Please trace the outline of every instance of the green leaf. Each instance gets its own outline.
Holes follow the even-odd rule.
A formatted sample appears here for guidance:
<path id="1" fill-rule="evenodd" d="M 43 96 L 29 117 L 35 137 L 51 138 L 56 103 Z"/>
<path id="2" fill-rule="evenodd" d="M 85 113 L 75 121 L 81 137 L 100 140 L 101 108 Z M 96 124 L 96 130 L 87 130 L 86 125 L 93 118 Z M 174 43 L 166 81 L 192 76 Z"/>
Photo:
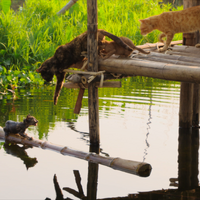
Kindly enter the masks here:
<path id="1" fill-rule="evenodd" d="M 7 80 L 10 81 L 12 80 L 12 76 L 7 76 Z"/>
<path id="2" fill-rule="evenodd" d="M 11 4 L 11 0 L 2 0 L 0 1 L 2 9 L 5 14 L 9 11 Z"/>

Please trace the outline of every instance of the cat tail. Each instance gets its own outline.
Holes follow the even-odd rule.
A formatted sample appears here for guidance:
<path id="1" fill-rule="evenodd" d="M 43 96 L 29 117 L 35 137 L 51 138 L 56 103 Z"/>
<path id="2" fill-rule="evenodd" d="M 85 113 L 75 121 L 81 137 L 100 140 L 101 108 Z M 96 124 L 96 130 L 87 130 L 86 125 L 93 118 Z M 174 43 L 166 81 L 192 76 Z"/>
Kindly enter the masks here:
<path id="1" fill-rule="evenodd" d="M 135 48 L 135 49 L 142 53 L 147 54 L 151 53 L 149 52 L 151 51 L 146 51 L 140 48 L 136 47 Z"/>
<path id="2" fill-rule="evenodd" d="M 118 44 L 125 48 L 126 49 L 130 51 L 133 51 L 133 49 L 123 42 L 119 37 L 108 32 L 104 30 L 100 30 L 102 29 L 98 30 L 102 33 L 100 34 L 104 34 L 103 35 L 108 37 L 113 40 Z"/>

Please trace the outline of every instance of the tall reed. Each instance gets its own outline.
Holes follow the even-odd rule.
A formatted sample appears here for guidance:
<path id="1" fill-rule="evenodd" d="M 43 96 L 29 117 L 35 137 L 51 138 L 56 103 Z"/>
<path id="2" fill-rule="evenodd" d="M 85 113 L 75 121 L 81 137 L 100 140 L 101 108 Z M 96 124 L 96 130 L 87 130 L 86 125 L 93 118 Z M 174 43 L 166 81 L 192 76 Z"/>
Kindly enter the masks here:
<path id="1" fill-rule="evenodd" d="M 87 30 L 87 2 L 83 0 L 79 0 L 73 7 L 62 16 L 57 16 L 56 13 L 66 4 L 66 0 L 52 0 L 47 2 L 46 0 L 26 0 L 26 4 L 15 13 L 12 9 L 4 15 L 4 12 L 0 12 L 0 75 L 7 75 L 15 70 L 22 71 L 26 74 L 32 82 L 38 82 L 39 76 L 35 73 L 35 69 L 46 59 L 54 54 L 56 48 L 60 45 L 68 42 L 78 35 Z M 108 31 L 119 36 L 126 36 L 133 40 L 134 44 L 137 45 L 149 42 L 157 42 L 159 31 L 154 31 L 145 37 L 143 37 L 140 33 L 138 20 L 173 9 L 170 4 L 161 6 L 158 4 L 158 0 L 107 0 L 108 1 L 98 0 L 98 28 L 107 30 Z M 173 40 L 181 39 L 181 35 L 177 34 Z M 4 82 L 12 83 L 12 77 L 9 81 L 5 78 Z M 17 84 L 21 84 L 19 80 Z M 40 81 L 40 85 L 44 82 Z M 30 71 L 32 75 L 30 78 Z M 182 9 L 180 6 L 178 9 Z"/>

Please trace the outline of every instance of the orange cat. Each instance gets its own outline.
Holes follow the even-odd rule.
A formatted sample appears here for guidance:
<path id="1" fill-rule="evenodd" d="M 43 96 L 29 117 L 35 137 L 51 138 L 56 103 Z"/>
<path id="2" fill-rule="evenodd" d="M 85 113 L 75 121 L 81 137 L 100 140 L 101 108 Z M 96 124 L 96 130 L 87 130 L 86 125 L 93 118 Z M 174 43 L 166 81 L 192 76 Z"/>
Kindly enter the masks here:
<path id="1" fill-rule="evenodd" d="M 165 42 L 161 39 L 166 36 L 166 42 L 163 48 L 158 51 L 163 51 L 167 50 L 175 34 L 178 33 L 194 32 L 200 29 L 200 6 L 196 6 L 194 7 L 189 8 L 179 11 L 177 11 L 165 12 L 159 15 L 153 16 L 142 20 L 138 20 L 141 22 L 140 28 L 142 36 L 143 35 L 145 35 L 156 29 L 163 32 L 160 34 L 159 39 L 161 42 Z"/>

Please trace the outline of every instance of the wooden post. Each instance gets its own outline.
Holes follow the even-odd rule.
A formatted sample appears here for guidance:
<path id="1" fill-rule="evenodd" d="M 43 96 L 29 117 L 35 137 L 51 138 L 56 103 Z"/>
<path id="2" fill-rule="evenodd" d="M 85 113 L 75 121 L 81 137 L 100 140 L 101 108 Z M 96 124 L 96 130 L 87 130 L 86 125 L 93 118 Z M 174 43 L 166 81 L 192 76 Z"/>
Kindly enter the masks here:
<path id="1" fill-rule="evenodd" d="M 95 163 L 89 162 L 88 163 L 88 175 L 87 192 L 87 200 L 92 200 L 97 199 L 97 193 L 98 177 L 99 165 Z M 99 154 L 100 150 L 99 147 L 95 146 L 90 146 L 90 152 L 92 152 L 98 154 Z"/>
<path id="2" fill-rule="evenodd" d="M 88 71 L 92 71 L 97 72 L 98 70 L 98 56 L 97 47 L 98 43 L 97 32 L 98 25 L 97 24 L 97 0 L 87 0 L 88 23 L 87 30 L 87 43 L 88 63 Z M 95 145 L 99 145 L 100 141 L 99 132 L 99 110 L 98 93 L 98 89 L 95 85 L 95 82 L 92 81 L 89 85 L 88 88 L 88 98 L 89 118 L 89 128 L 90 140 L 90 144 Z"/>
<path id="3" fill-rule="evenodd" d="M 191 83 L 187 83 L 183 82 L 181 83 L 180 98 L 179 115 L 179 126 L 182 128 L 190 128 L 192 125 L 193 107 L 193 84 Z"/>
<path id="4" fill-rule="evenodd" d="M 199 121 L 199 85 L 197 84 L 185 83 L 181 83 L 180 105 L 179 114 L 179 126 L 183 128 L 189 128 L 189 127 L 198 125 Z M 200 38 L 196 35 L 200 33 L 184 33 L 183 36 L 183 45 L 185 45 L 194 46 L 197 42 L 197 38 Z M 184 9 L 187 8 L 194 6 L 200 5 L 200 0 L 183 0 Z M 193 92 L 191 91 L 192 89 L 193 91 Z M 192 86 L 195 85 L 194 87 Z"/>

